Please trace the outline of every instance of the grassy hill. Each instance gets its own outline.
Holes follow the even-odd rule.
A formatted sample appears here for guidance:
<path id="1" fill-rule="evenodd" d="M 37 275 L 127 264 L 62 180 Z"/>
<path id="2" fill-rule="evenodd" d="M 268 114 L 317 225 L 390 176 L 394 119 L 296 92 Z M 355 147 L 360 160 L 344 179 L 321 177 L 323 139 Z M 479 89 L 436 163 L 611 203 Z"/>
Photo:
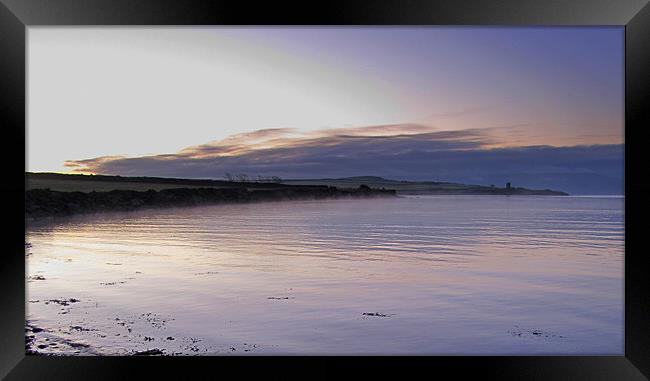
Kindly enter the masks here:
<path id="1" fill-rule="evenodd" d="M 392 180 L 374 176 L 359 176 L 357 177 L 352 177 L 333 179 L 309 179 L 283 180 L 281 183 L 291 185 L 323 185 L 334 186 L 338 188 L 356 188 L 362 185 L 366 185 L 372 188 L 382 188 L 395 190 L 401 194 L 492 194 L 496 195 L 501 194 L 532 195 L 568 195 L 564 192 L 546 189 L 542 190 L 535 190 L 518 187 L 506 188 L 445 182 L 421 181 L 422 182 Z"/>
<path id="2" fill-rule="evenodd" d="M 158 191 L 165 189 L 188 188 L 220 188 L 274 189 L 287 187 L 286 185 L 271 183 L 246 183 L 215 180 L 184 179 L 176 178 L 146 177 L 132 177 L 97 175 L 66 174 L 50 173 L 36 173 L 26 172 L 26 190 L 41 189 L 49 189 L 53 191 L 70 192 L 102 192 L 118 190 L 147 191 L 151 189 Z"/>

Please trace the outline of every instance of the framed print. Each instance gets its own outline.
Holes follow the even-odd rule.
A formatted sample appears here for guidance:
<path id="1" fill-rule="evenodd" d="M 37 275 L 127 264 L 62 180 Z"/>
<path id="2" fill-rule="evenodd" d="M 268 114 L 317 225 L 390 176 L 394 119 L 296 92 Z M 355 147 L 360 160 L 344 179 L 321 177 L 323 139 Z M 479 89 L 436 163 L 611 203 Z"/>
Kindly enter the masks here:
<path id="1" fill-rule="evenodd" d="M 555 2 L 515 1 L 324 2 L 307 6 L 282 3 L 252 5 L 221 1 L 1 1 L 0 16 L 2 111 L 8 149 L 4 149 L 7 246 L 2 271 L 4 297 L 1 376 L 11 379 L 96 377 L 106 379 L 147 376 L 151 370 L 190 377 L 215 367 L 306 374 L 355 368 L 380 373 L 399 367 L 436 369 L 508 379 L 646 379 L 650 373 L 646 269 L 641 241 L 647 209 L 641 172 L 647 105 L 650 6 L 644 0 Z"/>

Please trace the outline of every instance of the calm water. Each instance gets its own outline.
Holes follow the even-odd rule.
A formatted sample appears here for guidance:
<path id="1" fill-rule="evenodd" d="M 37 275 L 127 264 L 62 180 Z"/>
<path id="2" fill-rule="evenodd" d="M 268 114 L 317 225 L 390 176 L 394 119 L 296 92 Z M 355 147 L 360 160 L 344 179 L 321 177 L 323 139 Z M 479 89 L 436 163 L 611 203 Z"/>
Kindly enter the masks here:
<path id="1" fill-rule="evenodd" d="M 35 334 L 34 349 L 44 353 L 120 355 L 157 348 L 168 354 L 623 354 L 623 320 L 624 198 L 609 197 L 411 196 L 393 199 L 280 202 L 147 211 L 98 217 L 77 217 L 54 224 L 31 224 L 27 236 L 27 322 L 44 330 Z"/>

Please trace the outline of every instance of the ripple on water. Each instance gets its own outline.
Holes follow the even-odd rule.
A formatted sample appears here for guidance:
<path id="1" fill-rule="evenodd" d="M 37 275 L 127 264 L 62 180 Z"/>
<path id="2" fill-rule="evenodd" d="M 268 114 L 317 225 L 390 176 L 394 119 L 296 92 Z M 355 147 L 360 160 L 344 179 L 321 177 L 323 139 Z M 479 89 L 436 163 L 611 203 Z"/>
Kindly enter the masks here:
<path id="1" fill-rule="evenodd" d="M 463 354 L 578 353 L 622 354 L 623 333 L 622 266 L 624 247 L 623 200 L 612 198 L 468 197 L 438 196 L 381 200 L 337 200 L 214 206 L 117 214 L 107 217 L 79 216 L 57 223 L 29 225 L 26 240 L 28 315 L 26 351 L 43 354 L 201 355 L 326 353 Z"/>

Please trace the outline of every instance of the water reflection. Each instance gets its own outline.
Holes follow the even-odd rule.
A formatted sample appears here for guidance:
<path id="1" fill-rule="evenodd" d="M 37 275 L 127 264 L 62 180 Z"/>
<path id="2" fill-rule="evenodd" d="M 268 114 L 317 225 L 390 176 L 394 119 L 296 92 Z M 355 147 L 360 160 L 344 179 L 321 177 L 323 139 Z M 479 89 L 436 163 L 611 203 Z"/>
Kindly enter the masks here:
<path id="1" fill-rule="evenodd" d="M 43 280 L 28 280 L 28 321 L 45 330 L 34 335 L 38 343 L 48 338 L 48 346 L 37 351 L 70 354 L 127 354 L 156 348 L 168 354 L 344 354 L 368 353 L 457 354 L 623 354 L 623 267 L 624 235 L 622 198 L 454 196 L 417 197 L 388 200 L 338 200 L 227 205 L 68 218 L 63 222 L 30 224 L 26 240 L 32 244 L 27 260 L 28 278 L 39 274 Z M 66 341 L 88 346 L 85 351 L 67 345 Z M 79 299 L 67 306 L 51 301 Z"/>

